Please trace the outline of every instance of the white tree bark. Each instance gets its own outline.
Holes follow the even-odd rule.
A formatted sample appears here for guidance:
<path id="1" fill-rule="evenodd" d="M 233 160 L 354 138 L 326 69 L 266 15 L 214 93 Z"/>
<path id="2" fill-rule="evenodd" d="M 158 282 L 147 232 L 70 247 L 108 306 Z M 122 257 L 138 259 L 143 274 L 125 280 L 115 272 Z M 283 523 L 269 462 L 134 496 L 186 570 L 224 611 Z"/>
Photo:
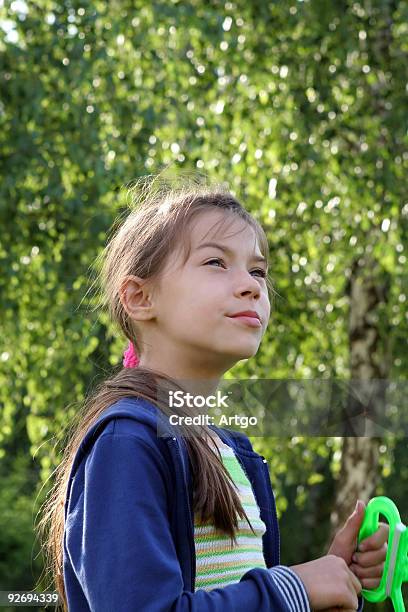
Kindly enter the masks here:
<path id="1" fill-rule="evenodd" d="M 384 410 L 387 374 L 389 370 L 389 361 L 386 338 L 382 337 L 378 314 L 379 307 L 387 298 L 388 280 L 374 261 L 366 257 L 355 260 L 349 280 L 348 291 L 350 302 L 349 330 L 350 368 L 351 378 L 347 404 L 344 411 L 342 456 L 340 473 L 336 487 L 334 508 L 331 517 L 330 544 L 335 533 L 344 523 L 348 516 L 353 512 L 357 499 L 362 499 L 367 503 L 374 493 L 379 480 L 379 448 L 384 430 L 381 426 L 381 416 Z"/>

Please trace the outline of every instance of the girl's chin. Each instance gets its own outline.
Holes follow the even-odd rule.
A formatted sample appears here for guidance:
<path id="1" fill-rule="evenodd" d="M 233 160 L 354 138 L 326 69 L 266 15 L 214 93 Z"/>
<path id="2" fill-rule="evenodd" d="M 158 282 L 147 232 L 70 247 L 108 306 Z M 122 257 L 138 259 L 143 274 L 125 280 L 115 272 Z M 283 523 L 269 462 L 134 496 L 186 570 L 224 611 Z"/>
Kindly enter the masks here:
<path id="1" fill-rule="evenodd" d="M 252 357 L 256 355 L 258 350 L 259 344 L 260 343 L 255 343 L 254 342 L 252 346 L 242 346 L 236 349 L 233 353 L 237 360 L 247 359 Z"/>
<path id="2" fill-rule="evenodd" d="M 233 360 L 239 361 L 241 360 L 250 358 L 256 355 L 259 349 L 260 342 L 260 338 L 255 336 L 252 338 L 239 338 L 240 342 L 231 343 L 232 338 L 219 338 L 214 347 L 216 353 L 224 355 L 228 361 Z"/>

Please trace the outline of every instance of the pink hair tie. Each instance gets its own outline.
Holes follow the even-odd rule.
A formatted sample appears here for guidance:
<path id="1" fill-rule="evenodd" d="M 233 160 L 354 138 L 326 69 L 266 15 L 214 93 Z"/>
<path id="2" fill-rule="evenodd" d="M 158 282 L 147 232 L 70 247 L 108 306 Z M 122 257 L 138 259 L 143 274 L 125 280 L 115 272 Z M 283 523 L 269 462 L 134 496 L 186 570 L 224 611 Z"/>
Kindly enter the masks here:
<path id="1" fill-rule="evenodd" d="M 140 361 L 138 356 L 131 341 L 129 341 L 128 347 L 126 351 L 124 351 L 123 356 L 123 366 L 126 368 L 131 368 L 136 367 L 138 366 Z"/>

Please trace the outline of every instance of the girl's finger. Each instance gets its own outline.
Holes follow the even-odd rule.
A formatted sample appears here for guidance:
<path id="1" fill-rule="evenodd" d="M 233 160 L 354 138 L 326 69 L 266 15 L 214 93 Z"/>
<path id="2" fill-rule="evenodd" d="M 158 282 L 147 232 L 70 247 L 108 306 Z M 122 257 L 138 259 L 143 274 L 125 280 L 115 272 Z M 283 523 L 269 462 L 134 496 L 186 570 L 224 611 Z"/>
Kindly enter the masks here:
<path id="1" fill-rule="evenodd" d="M 365 551 L 377 549 L 383 546 L 384 543 L 388 541 L 389 533 L 389 525 L 386 523 L 380 522 L 377 531 L 373 534 L 367 538 L 363 540 L 359 545 L 358 550 L 363 552 Z"/>
<path id="2" fill-rule="evenodd" d="M 381 546 L 383 547 L 373 551 L 363 552 L 357 552 L 353 554 L 352 558 L 353 562 L 363 567 L 368 567 L 372 566 L 377 565 L 385 560 L 387 552 L 387 542 Z"/>
<path id="3" fill-rule="evenodd" d="M 368 578 L 363 580 L 362 581 L 362 585 L 364 589 L 374 589 L 378 587 L 380 583 L 380 579 L 373 579 Z"/>
<path id="4" fill-rule="evenodd" d="M 384 563 L 380 563 L 380 564 L 366 568 L 353 564 L 350 566 L 350 570 L 361 580 L 365 578 L 381 578 L 383 574 L 384 570 Z"/>
<path id="5" fill-rule="evenodd" d="M 353 608 L 349 609 L 341 607 L 333 607 L 331 608 L 327 608 L 323 610 L 318 611 L 321 612 L 357 612 L 355 611 L 359 608 Z"/>
<path id="6" fill-rule="evenodd" d="M 351 581 L 352 584 L 350 585 L 352 590 L 357 595 L 361 594 L 362 586 L 360 581 L 353 572 L 352 572 L 349 567 L 349 577 Z"/>

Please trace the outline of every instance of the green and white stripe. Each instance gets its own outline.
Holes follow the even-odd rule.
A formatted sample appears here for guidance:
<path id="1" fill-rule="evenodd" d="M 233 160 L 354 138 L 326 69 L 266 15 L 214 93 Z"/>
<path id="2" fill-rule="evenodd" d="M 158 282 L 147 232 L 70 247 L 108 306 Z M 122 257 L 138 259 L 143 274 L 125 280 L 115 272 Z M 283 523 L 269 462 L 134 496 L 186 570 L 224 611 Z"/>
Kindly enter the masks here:
<path id="1" fill-rule="evenodd" d="M 237 543 L 231 550 L 231 544 L 229 536 L 216 530 L 213 525 L 203 524 L 196 520 L 194 527 L 194 534 L 196 554 L 196 575 L 195 588 L 209 590 L 238 582 L 245 573 L 255 567 L 266 568 L 263 552 L 262 536 L 266 530 L 265 523 L 261 520 L 258 506 L 255 499 L 251 485 L 232 449 L 219 439 L 218 443 L 223 463 L 230 474 L 237 487 L 237 492 L 240 497 L 242 505 L 254 529 L 255 535 L 251 531 L 250 527 L 245 519 L 238 519 L 239 528 L 236 534 Z"/>

